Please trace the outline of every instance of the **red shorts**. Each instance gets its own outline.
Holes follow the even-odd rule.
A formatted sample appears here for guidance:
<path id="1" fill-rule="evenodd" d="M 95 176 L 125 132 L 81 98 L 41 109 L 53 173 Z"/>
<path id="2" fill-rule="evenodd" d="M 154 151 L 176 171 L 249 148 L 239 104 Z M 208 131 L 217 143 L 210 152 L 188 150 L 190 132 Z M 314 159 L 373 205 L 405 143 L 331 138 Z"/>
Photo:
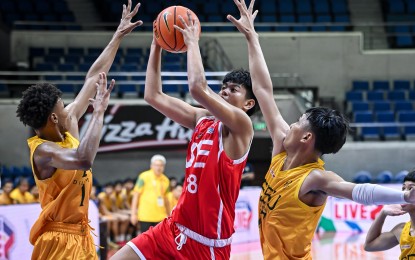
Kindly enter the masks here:
<path id="1" fill-rule="evenodd" d="M 178 245 L 176 244 L 175 239 L 180 233 L 180 231 L 171 219 L 172 218 L 167 218 L 154 227 L 150 227 L 150 229 L 131 240 L 128 244 L 137 254 L 142 259 L 219 259 L 230 259 L 230 252 L 231 248 L 230 245 L 223 247 L 210 247 L 202 244 L 188 237 L 185 243 L 180 250 L 177 249 Z"/>

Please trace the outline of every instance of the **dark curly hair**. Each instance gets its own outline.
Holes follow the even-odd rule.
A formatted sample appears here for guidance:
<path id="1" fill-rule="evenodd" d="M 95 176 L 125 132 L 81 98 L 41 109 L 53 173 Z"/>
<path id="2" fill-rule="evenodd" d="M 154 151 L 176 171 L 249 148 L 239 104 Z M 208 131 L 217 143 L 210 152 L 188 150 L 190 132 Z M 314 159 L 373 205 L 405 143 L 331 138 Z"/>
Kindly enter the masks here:
<path id="1" fill-rule="evenodd" d="M 323 154 L 335 153 L 339 151 L 345 143 L 347 135 L 350 130 L 349 123 L 347 119 L 339 112 L 335 110 L 329 108 L 321 107 L 317 107 L 308 109 L 305 113 L 310 125 L 311 130 L 316 136 L 315 149 L 319 151 Z"/>
<path id="2" fill-rule="evenodd" d="M 407 181 L 415 182 L 415 169 L 413 169 L 405 176 L 404 181 L 404 182 Z"/>
<path id="3" fill-rule="evenodd" d="M 254 99 L 255 101 L 255 105 L 250 109 L 246 112 L 249 116 L 253 115 L 255 112 L 259 110 L 259 105 L 257 99 L 254 94 L 252 88 L 252 83 L 251 79 L 250 72 L 241 68 L 242 69 L 237 69 L 230 72 L 226 74 L 222 82 L 224 84 L 229 82 L 243 85 L 247 91 L 247 96 L 245 96 L 249 99 Z"/>
<path id="4" fill-rule="evenodd" d="M 49 83 L 38 83 L 40 84 L 33 85 L 24 91 L 16 112 L 20 120 L 24 125 L 28 125 L 35 129 L 39 129 L 47 124 L 47 120 L 53 109 L 58 99 L 62 96 L 62 92 L 55 86 Z"/>

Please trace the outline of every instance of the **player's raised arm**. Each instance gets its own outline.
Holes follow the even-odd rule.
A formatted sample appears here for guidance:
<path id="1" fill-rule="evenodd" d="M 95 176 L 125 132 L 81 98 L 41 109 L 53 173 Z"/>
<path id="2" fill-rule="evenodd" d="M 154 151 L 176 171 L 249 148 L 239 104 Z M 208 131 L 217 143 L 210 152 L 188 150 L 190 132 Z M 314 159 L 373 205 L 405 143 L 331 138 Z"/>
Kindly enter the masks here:
<path id="1" fill-rule="evenodd" d="M 219 95 L 214 92 L 208 87 L 199 47 L 199 28 L 198 21 L 192 17 L 189 11 L 186 17 L 178 16 L 184 26 L 184 30 L 176 25 L 175 28 L 181 31 L 184 37 L 185 43 L 187 47 L 188 61 L 187 61 L 189 88 L 191 96 L 227 127 L 231 133 L 244 137 L 243 147 L 247 147 L 248 143 L 252 137 L 253 133 L 252 123 L 246 112 L 255 106 L 255 100 L 251 98 L 244 99 L 248 96 L 246 88 L 235 82 L 224 82 Z M 237 104 L 234 95 L 243 96 L 244 100 Z"/>
<path id="2" fill-rule="evenodd" d="M 53 142 L 45 142 L 38 146 L 33 156 L 33 161 L 37 171 L 39 179 L 45 179 L 51 177 L 55 170 L 56 169 L 76 170 L 80 169 L 87 170 L 91 168 L 99 146 L 104 113 L 108 105 L 110 94 L 114 86 L 114 82 L 113 80 L 107 90 L 107 82 L 105 73 L 99 73 L 99 82 L 95 85 L 97 92 L 95 99 L 89 99 L 94 109 L 93 115 L 86 131 L 85 135 L 77 148 L 71 149 L 64 148 Z"/>
<path id="3" fill-rule="evenodd" d="M 154 39 L 151 45 L 149 58 L 147 66 L 144 97 L 145 101 L 167 117 L 187 128 L 193 129 L 196 124 L 197 114 L 203 113 L 203 110 L 192 106 L 177 98 L 166 95 L 162 90 L 161 71 L 161 48 Z"/>
<path id="4" fill-rule="evenodd" d="M 267 127 L 273 141 L 273 156 L 279 153 L 283 150 L 282 141 L 288 131 L 289 127 L 283 118 L 275 102 L 273 91 L 273 86 L 268 68 L 261 48 L 258 35 L 254 27 L 254 20 L 259 10 L 253 11 L 254 0 L 251 1 L 249 7 L 247 7 L 244 0 L 234 0 L 234 1 L 240 12 L 240 16 L 239 20 L 230 15 L 227 16 L 228 20 L 232 22 L 239 31 L 245 35 L 248 45 L 249 63 L 249 67 L 251 74 L 253 90 L 258 102 L 267 125 Z"/>
<path id="5" fill-rule="evenodd" d="M 97 59 L 93 64 L 87 73 L 85 82 L 80 92 L 72 104 L 68 105 L 68 110 L 71 114 L 72 118 L 76 123 L 73 129 L 78 129 L 77 122 L 85 112 L 89 104 L 89 98 L 93 98 L 96 92 L 95 82 L 97 82 L 99 77 L 99 73 L 104 72 L 107 74 L 113 62 L 118 49 L 123 38 L 128 34 L 136 27 L 142 24 L 141 20 L 135 22 L 131 22 L 132 18 L 136 15 L 140 6 L 139 2 L 132 11 L 132 5 L 131 0 L 129 0 L 127 5 L 123 5 L 122 17 L 120 23 L 111 40 Z M 74 135 L 76 131 L 71 131 Z"/>

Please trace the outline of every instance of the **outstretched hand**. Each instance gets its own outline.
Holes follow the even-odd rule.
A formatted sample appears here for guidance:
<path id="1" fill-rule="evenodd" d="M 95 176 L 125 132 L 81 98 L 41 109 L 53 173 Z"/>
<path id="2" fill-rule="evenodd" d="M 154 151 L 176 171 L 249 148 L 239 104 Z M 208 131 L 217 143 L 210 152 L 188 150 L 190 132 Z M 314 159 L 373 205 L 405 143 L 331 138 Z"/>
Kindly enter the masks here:
<path id="1" fill-rule="evenodd" d="M 249 7 L 246 6 L 245 1 L 246 0 L 234 0 L 234 2 L 239 10 L 240 12 L 240 17 L 238 21 L 235 17 L 231 15 L 227 15 L 227 19 L 235 25 L 240 32 L 244 34 L 247 38 L 252 34 L 250 33 L 255 33 L 254 25 L 254 21 L 257 15 L 258 11 L 259 10 L 253 11 L 253 7 L 255 2 L 255 0 L 251 0 Z"/>
<path id="2" fill-rule="evenodd" d="M 132 18 L 136 15 L 141 4 L 137 2 L 137 4 L 131 12 L 132 3 L 131 0 L 128 0 L 128 4 L 127 7 L 124 3 L 123 8 L 122 17 L 119 25 L 117 29 L 116 33 L 118 33 L 122 36 L 124 36 L 131 32 L 132 30 L 138 26 L 142 25 L 144 23 L 140 20 L 139 20 L 133 23 L 131 23 Z"/>
<path id="3" fill-rule="evenodd" d="M 106 74 L 107 73 L 103 72 L 99 74 L 99 79 L 97 83 L 96 84 L 97 90 L 96 94 L 95 99 L 90 98 L 89 100 L 93 107 L 95 112 L 102 112 L 106 110 L 108 106 L 111 91 L 113 90 L 115 84 L 115 80 L 112 80 L 109 87 L 107 89 L 107 79 Z"/>
<path id="4" fill-rule="evenodd" d="M 197 43 L 199 41 L 200 31 L 200 27 L 198 21 L 192 17 L 191 13 L 188 9 L 187 13 L 187 17 L 186 21 L 180 14 L 178 17 L 182 24 L 183 24 L 183 28 L 180 27 L 174 24 L 174 28 L 178 30 L 183 34 L 183 38 L 186 45 L 187 46 L 188 46 L 193 43 Z"/>
<path id="5" fill-rule="evenodd" d="M 408 212 L 403 211 L 401 205 L 394 204 L 392 205 L 385 205 L 382 209 L 382 211 L 385 215 L 390 216 L 397 216 L 402 215 Z"/>

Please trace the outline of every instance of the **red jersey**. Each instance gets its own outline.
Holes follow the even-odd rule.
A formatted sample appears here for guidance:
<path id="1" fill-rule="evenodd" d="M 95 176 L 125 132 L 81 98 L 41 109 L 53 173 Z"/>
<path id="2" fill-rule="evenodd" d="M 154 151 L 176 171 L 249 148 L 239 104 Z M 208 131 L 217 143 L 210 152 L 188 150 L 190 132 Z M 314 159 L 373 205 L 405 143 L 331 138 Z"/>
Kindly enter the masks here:
<path id="1" fill-rule="evenodd" d="M 199 120 L 196 126 L 189 144 L 187 153 L 185 179 L 183 187 L 183 192 L 172 214 L 173 221 L 180 224 L 201 235 L 213 239 L 226 239 L 232 236 L 234 232 L 235 204 L 239 193 L 241 177 L 243 171 L 247 160 L 249 149 L 242 158 L 235 160 L 230 159 L 226 154 L 223 147 L 222 136 L 222 132 L 223 124 L 212 117 L 204 117 Z"/>

